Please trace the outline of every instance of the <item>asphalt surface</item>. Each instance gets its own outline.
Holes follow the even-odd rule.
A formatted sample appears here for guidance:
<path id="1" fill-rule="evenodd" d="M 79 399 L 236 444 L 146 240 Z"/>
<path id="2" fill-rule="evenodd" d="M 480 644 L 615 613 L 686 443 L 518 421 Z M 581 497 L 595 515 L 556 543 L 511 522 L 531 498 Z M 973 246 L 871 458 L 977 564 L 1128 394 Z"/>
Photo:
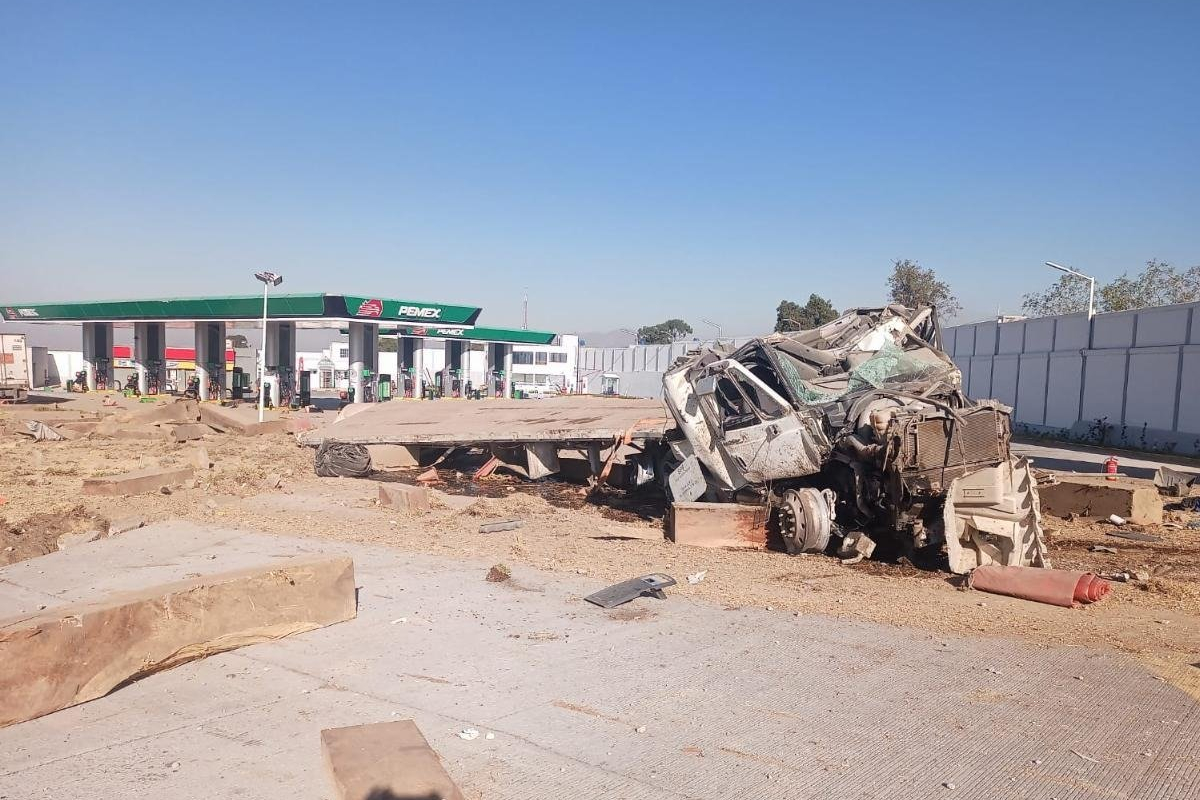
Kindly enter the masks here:
<path id="1" fill-rule="evenodd" d="M 518 569 L 509 583 L 484 582 L 488 564 L 400 553 L 395 550 L 203 528 L 182 522 L 162 524 L 0 569 L 0 616 L 306 552 L 346 552 L 355 558 L 360 615 L 350 622 L 196 661 L 136 682 L 96 701 L 0 730 L 0 798 L 252 798 L 262 800 L 333 797 L 320 755 L 320 729 L 412 717 L 469 798 L 1106 798 L 1196 798 L 1200 720 L 1195 702 L 1120 655 L 1077 648 L 1043 648 L 1015 641 L 959 638 L 820 617 L 644 598 L 607 612 L 579 599 L 600 587 L 588 580 Z M 457 736 L 466 727 L 481 731 L 472 742 Z"/>

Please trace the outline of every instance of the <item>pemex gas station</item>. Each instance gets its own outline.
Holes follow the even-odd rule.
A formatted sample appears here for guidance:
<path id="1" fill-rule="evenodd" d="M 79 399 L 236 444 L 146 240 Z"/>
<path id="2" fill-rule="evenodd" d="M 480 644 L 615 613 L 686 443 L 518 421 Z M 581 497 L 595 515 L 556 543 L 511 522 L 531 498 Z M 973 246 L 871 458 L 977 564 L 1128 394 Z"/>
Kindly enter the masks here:
<path id="1" fill-rule="evenodd" d="M 114 329 L 133 329 L 129 363 L 135 371 L 138 392 L 150 394 L 165 383 L 167 359 L 166 330 L 191 328 L 194 333 L 194 361 L 201 400 L 227 397 L 233 372 L 227 368 L 227 329 L 265 329 L 265 346 L 260 354 L 273 405 L 279 406 L 281 396 L 301 389 L 297 381 L 307 379 L 307 373 L 296 376 L 297 330 L 328 329 L 348 335 L 351 397 L 356 404 L 370 402 L 393 393 L 418 398 L 425 396 L 430 377 L 425 367 L 428 347 L 445 348 L 442 392 L 448 395 L 464 368 L 464 357 L 471 344 L 485 344 L 487 396 L 512 397 L 512 345 L 547 345 L 557 338 L 552 332 L 475 326 L 482 310 L 478 307 L 342 294 L 280 294 L 2 305 L 0 313 L 7 322 L 82 325 L 82 350 L 88 390 L 114 387 Z M 379 375 L 379 343 L 382 337 L 396 337 L 398 376 Z"/>

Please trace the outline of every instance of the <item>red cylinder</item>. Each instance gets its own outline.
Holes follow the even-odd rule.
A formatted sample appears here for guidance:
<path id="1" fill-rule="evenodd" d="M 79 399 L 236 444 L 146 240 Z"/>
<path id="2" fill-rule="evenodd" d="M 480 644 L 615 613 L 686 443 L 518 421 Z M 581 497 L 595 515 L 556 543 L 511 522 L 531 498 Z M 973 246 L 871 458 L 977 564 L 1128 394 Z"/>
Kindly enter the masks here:
<path id="1" fill-rule="evenodd" d="M 1107 460 L 1104 463 L 1104 471 L 1106 475 L 1106 480 L 1114 481 L 1117 480 L 1116 476 L 1119 464 L 1118 459 L 1114 456 L 1109 456 Z"/>

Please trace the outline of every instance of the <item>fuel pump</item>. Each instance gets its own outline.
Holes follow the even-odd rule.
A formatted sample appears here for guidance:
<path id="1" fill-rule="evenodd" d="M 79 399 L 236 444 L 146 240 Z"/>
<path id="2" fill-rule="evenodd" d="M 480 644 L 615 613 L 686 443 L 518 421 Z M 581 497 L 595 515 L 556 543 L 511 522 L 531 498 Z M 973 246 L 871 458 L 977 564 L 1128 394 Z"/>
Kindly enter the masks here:
<path id="1" fill-rule="evenodd" d="M 463 396 L 462 371 L 461 369 L 451 370 L 451 397 L 459 398 Z"/>
<path id="2" fill-rule="evenodd" d="M 109 389 L 109 379 L 111 359 L 97 359 L 95 363 L 96 377 L 96 386 L 97 390 L 102 391 Z"/>
<path id="3" fill-rule="evenodd" d="M 408 398 L 414 398 L 415 374 L 415 368 L 408 367 L 403 370 L 401 375 L 402 385 L 402 391 L 401 396 Z"/>
<path id="4" fill-rule="evenodd" d="M 311 396 L 311 373 L 304 371 L 298 374 L 298 390 L 297 395 L 298 407 L 307 407 L 312 405 Z"/>
<path id="5" fill-rule="evenodd" d="M 374 381 L 374 375 L 372 371 L 368 369 L 362 369 L 363 389 L 363 402 L 370 403 L 375 401 L 376 397 L 376 393 Z"/>
<path id="6" fill-rule="evenodd" d="M 160 377 L 162 366 L 162 362 L 156 361 L 149 361 L 146 363 L 147 375 L 147 395 L 156 395 L 160 393 Z"/>

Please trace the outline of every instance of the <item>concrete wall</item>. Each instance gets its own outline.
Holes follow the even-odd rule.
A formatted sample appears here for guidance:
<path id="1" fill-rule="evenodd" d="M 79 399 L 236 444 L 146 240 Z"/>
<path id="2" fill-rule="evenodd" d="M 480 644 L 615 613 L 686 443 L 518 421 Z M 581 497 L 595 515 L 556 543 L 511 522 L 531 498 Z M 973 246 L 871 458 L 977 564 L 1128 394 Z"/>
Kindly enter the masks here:
<path id="1" fill-rule="evenodd" d="M 664 345 L 642 345 L 622 347 L 583 347 L 579 348 L 580 374 L 585 393 L 597 394 L 601 392 L 601 377 L 606 374 L 618 376 L 620 393 L 626 396 L 656 398 L 662 395 L 662 375 L 678 358 L 702 346 L 713 346 L 713 341 L 690 341 Z M 722 342 L 727 345 L 731 343 L 736 347 L 749 341 L 750 336 Z"/>
<path id="2" fill-rule="evenodd" d="M 1030 432 L 1046 432 L 1098 443 L 1200 454 L 1200 303 L 1096 315 L 1089 323 L 1086 313 L 999 323 L 992 321 L 946 329 L 946 348 L 962 371 L 967 392 L 974 397 L 994 397 L 1014 407 L 1014 418 L 1019 427 Z"/>

